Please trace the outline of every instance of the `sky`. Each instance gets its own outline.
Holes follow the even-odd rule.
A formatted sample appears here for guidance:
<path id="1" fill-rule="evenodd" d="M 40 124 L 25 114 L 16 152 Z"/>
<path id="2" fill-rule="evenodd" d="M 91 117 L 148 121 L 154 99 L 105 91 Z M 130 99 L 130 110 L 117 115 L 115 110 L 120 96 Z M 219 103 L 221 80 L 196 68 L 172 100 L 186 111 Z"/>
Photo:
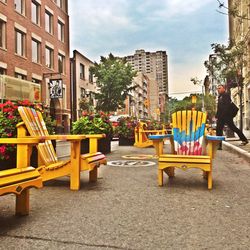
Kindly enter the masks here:
<path id="1" fill-rule="evenodd" d="M 69 0 L 69 6 L 70 28 L 70 43 L 71 51 L 77 50 L 88 58 L 94 62 L 99 62 L 101 56 L 106 56 L 110 53 L 116 56 L 122 56 L 133 55 L 137 49 L 144 49 L 145 51 L 154 52 L 160 50 L 166 51 L 168 55 L 169 95 L 180 99 L 191 94 L 202 90 L 202 86 L 194 86 L 190 80 L 191 76 L 203 81 L 206 75 L 206 70 L 204 66 L 204 61 L 208 59 L 209 54 L 213 53 L 211 46 L 212 43 L 220 43 L 227 44 L 228 40 L 228 24 L 227 15 L 220 14 L 217 10 L 219 5 L 217 0 Z"/>

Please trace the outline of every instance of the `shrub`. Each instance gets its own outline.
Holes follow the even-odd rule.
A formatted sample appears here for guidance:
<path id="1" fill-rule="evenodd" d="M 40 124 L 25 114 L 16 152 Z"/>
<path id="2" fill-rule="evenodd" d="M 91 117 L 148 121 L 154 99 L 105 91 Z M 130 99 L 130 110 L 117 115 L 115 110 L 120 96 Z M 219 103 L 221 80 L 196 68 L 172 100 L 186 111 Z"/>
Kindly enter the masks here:
<path id="1" fill-rule="evenodd" d="M 91 113 L 83 112 L 82 114 L 83 116 L 75 122 L 73 123 L 72 132 L 74 134 L 106 134 L 107 139 L 108 138 L 112 138 L 113 134 L 113 130 L 112 125 L 109 119 L 109 115 L 103 112 L 95 113 Z"/>
<path id="2" fill-rule="evenodd" d="M 118 119 L 118 124 L 116 128 L 115 129 L 115 133 L 120 137 L 131 139 L 134 138 L 134 131 L 138 123 L 137 119 L 134 117 L 122 117 Z"/>

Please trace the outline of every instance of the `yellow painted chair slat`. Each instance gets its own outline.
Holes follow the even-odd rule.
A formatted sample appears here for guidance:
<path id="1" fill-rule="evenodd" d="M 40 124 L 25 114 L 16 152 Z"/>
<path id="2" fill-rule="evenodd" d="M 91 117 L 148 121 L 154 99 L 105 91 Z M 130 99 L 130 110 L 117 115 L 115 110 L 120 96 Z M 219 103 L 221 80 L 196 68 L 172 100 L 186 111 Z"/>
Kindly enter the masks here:
<path id="1" fill-rule="evenodd" d="M 173 140 L 172 147 L 172 154 L 163 154 L 159 156 L 158 176 L 158 180 L 159 186 L 163 186 L 163 172 L 166 172 L 170 177 L 174 177 L 174 168 L 176 167 L 181 169 L 186 170 L 190 168 L 198 168 L 202 170 L 204 174 L 203 176 L 208 179 L 208 189 L 212 189 L 212 160 L 214 156 L 216 151 L 216 146 L 225 138 L 223 137 L 210 136 L 205 137 L 205 128 L 206 120 L 207 116 L 205 112 L 186 110 L 178 111 L 172 114 L 172 119 L 173 135 L 169 136 L 168 135 L 168 139 Z M 203 147 L 206 143 L 207 147 Z M 155 139 L 160 140 L 160 137 Z"/>
<path id="2" fill-rule="evenodd" d="M 70 188 L 73 190 L 78 190 L 80 187 L 80 171 L 89 171 L 90 181 L 97 181 L 97 168 L 102 164 L 106 164 L 106 159 L 105 155 L 97 151 L 97 140 L 104 137 L 104 135 L 49 135 L 44 121 L 40 112 L 30 108 L 24 107 L 19 107 L 18 110 L 22 118 L 24 124 L 19 124 L 18 129 L 21 136 L 27 136 L 27 131 L 31 136 L 45 140 L 37 146 L 38 150 L 39 156 L 41 163 L 38 169 L 41 174 L 43 181 L 45 181 L 67 175 L 70 175 Z M 58 140 L 58 139 L 71 141 L 71 157 L 69 161 L 58 161 L 55 151 L 52 145 L 51 140 Z M 81 140 L 89 137 L 90 143 L 90 153 L 81 155 L 80 152 Z M 91 162 L 88 162 L 88 158 L 92 158 Z"/>

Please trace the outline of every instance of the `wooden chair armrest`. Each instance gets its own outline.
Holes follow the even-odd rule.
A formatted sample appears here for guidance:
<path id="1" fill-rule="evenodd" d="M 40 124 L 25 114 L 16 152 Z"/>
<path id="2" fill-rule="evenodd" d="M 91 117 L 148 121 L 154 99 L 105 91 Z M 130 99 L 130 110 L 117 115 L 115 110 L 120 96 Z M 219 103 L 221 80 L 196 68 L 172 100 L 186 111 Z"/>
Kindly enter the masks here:
<path id="1" fill-rule="evenodd" d="M 144 132 L 151 133 L 164 132 L 162 131 L 166 132 L 166 130 L 144 130 L 139 132 Z"/>
<path id="2" fill-rule="evenodd" d="M 86 135 L 86 138 L 90 139 L 89 140 L 89 153 L 94 153 L 98 151 L 98 140 L 102 138 L 105 138 L 106 136 L 106 134 L 92 134 L 90 135 Z"/>
<path id="3" fill-rule="evenodd" d="M 84 134 L 85 137 L 89 139 L 99 139 L 107 137 L 106 136 L 106 134 Z"/>
<path id="4" fill-rule="evenodd" d="M 207 141 L 218 142 L 219 141 L 220 142 L 225 140 L 225 136 L 215 136 L 207 135 L 206 138 Z"/>
<path id="5" fill-rule="evenodd" d="M 149 139 L 152 140 L 160 140 L 169 139 L 169 140 L 173 139 L 173 135 L 169 134 L 164 134 L 160 135 L 149 135 Z"/>
<path id="6" fill-rule="evenodd" d="M 86 136 L 84 135 L 50 135 L 46 136 L 39 136 L 35 138 L 39 138 L 41 140 L 54 140 L 71 141 L 77 141 L 81 140 L 86 139 Z"/>
<path id="7" fill-rule="evenodd" d="M 215 157 L 215 152 L 216 154 L 218 144 L 225 140 L 225 137 L 223 136 L 215 136 L 207 135 L 206 138 L 206 143 L 208 144 L 207 147 L 207 152 L 210 157 L 213 158 Z"/>
<path id="8" fill-rule="evenodd" d="M 0 144 L 16 144 L 21 145 L 34 144 L 38 144 L 41 140 L 40 138 L 34 137 L 27 137 L 23 138 L 0 138 Z"/>

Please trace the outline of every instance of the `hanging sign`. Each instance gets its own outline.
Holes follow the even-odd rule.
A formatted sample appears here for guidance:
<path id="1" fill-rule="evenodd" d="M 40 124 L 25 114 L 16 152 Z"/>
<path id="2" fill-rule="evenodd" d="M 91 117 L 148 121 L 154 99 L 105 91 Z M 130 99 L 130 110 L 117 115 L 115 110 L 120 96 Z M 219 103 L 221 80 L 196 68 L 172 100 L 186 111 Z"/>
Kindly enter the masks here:
<path id="1" fill-rule="evenodd" d="M 50 97 L 51 99 L 56 98 L 63 98 L 63 83 L 62 79 L 50 79 L 49 84 L 49 89 Z"/>

